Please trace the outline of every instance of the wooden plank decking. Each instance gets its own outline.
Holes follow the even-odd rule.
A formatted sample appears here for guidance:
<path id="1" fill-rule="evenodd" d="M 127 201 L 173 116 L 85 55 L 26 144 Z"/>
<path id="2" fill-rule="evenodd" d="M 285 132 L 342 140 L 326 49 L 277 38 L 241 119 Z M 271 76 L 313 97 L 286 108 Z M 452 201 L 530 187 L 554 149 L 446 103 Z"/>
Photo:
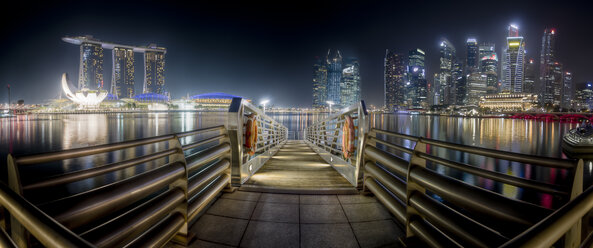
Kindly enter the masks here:
<path id="1" fill-rule="evenodd" d="M 299 193 L 322 194 L 353 194 L 357 193 L 354 187 L 343 177 L 308 146 L 302 141 L 288 141 L 269 161 L 239 189 L 243 191 L 251 191 L 281 193 Z"/>

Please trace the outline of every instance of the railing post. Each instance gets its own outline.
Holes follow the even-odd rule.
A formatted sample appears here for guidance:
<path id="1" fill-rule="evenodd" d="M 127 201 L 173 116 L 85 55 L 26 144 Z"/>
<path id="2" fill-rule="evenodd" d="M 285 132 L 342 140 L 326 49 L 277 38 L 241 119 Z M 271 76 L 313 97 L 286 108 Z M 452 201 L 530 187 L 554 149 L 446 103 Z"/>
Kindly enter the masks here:
<path id="1" fill-rule="evenodd" d="M 425 193 L 426 190 L 411 179 L 410 173 L 413 168 L 417 166 L 425 168 L 426 166 L 426 161 L 418 156 L 421 153 L 426 153 L 426 143 L 422 142 L 422 138 L 419 138 L 414 148 L 408 167 L 406 178 L 406 200 L 405 198 L 406 206 L 406 238 L 410 238 L 414 236 L 413 232 L 411 231 L 410 224 L 413 220 L 413 218 L 418 217 L 419 213 L 410 205 L 410 199 L 413 193 L 416 191 L 423 193 Z"/>
<path id="2" fill-rule="evenodd" d="M 185 223 L 184 224 L 173 238 L 172 241 L 179 244 L 187 246 L 192 237 L 189 236 L 188 224 L 190 220 L 189 221 L 188 204 L 189 197 L 188 195 L 189 173 L 183 149 L 178 136 L 176 134 L 168 143 L 168 149 L 176 148 L 177 152 L 173 154 L 169 155 L 168 160 L 169 163 L 179 162 L 183 164 L 185 171 L 185 177 L 169 185 L 169 189 L 173 189 L 177 187 L 181 188 L 184 192 L 185 196 L 185 200 L 178 210 L 182 213 L 185 219 Z"/>
<path id="3" fill-rule="evenodd" d="M 10 153 L 7 158 L 7 162 L 8 184 L 11 190 L 12 190 L 19 195 L 23 196 L 22 186 L 19 169 L 14 157 Z M 27 232 L 17 219 L 10 215 L 10 223 L 11 237 L 15 243 L 19 247 L 29 247 L 29 236 Z M 4 222 L 3 225 L 7 225 Z"/>
<path id="4" fill-rule="evenodd" d="M 570 199 L 571 201 L 583 192 L 583 171 L 584 163 L 583 159 L 579 159 L 576 167 L 574 170 L 574 176 L 571 190 Z M 582 219 L 578 219 L 580 220 L 565 234 L 564 239 L 564 248 L 572 248 L 579 247 L 581 242 Z"/>
<path id="5" fill-rule="evenodd" d="M 357 141 L 356 162 L 355 177 L 357 184 L 355 187 L 362 189 L 364 182 L 363 168 L 364 164 L 364 148 L 366 143 L 368 130 L 368 124 L 366 107 L 364 101 L 360 101 L 358 108 L 358 121 L 357 134 L 356 132 L 357 137 Z"/>
<path id="6" fill-rule="evenodd" d="M 241 171 L 243 151 L 242 143 L 243 139 L 243 111 L 242 98 L 233 98 L 230 106 L 227 118 L 226 128 L 228 132 L 228 135 L 231 146 L 231 186 L 241 186 Z"/>

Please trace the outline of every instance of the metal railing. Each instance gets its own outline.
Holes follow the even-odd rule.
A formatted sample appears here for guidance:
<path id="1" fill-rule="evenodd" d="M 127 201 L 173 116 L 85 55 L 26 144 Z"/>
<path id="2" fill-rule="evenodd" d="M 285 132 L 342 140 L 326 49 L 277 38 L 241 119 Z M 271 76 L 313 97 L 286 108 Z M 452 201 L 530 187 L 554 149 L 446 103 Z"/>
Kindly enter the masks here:
<path id="1" fill-rule="evenodd" d="M 357 104 L 347 107 L 338 113 L 334 114 L 323 120 L 312 124 L 305 129 L 305 139 L 306 143 L 337 171 L 349 181 L 353 186 L 357 187 L 361 184 L 362 174 L 360 170 L 362 167 L 362 150 L 364 146 L 365 139 L 368 128 L 368 115 L 364 101 L 362 101 Z M 353 118 L 355 130 L 355 153 L 348 159 L 344 159 L 341 143 L 342 141 L 343 127 L 347 115 Z"/>
<path id="2" fill-rule="evenodd" d="M 253 173 L 286 141 L 286 128 L 275 121 L 247 102 L 235 98 L 229 112 L 229 120 L 223 125 L 186 132 L 117 143 L 23 156 L 8 156 L 8 186 L 0 185 L 1 220 L 0 244 L 14 244 L 20 247 L 29 247 L 39 242 L 48 247 L 120 247 L 127 246 L 160 247 L 171 241 L 186 245 L 191 237 L 187 230 L 198 218 L 223 189 L 231 187 L 231 175 L 241 174 L 246 168 Z M 108 154 L 133 154 L 109 163 L 100 163 L 101 159 L 83 160 L 92 167 L 85 168 L 35 180 L 26 180 L 28 175 L 21 173 L 23 168 L 41 165 L 45 168 L 66 165 L 65 161 L 71 161 L 67 164 L 77 168 L 76 159 L 97 158 Z M 257 155 L 251 158 L 243 155 L 243 125 L 245 113 L 257 113 L 259 133 Z M 61 196 L 51 191 L 90 179 L 96 184 L 91 188 Z M 116 177 L 115 181 L 100 184 L 106 177 Z M 136 156 L 137 151 L 143 149 L 148 152 Z M 111 155 L 116 159 L 122 156 Z"/>
<path id="3" fill-rule="evenodd" d="M 229 136 L 232 147 L 232 186 L 239 186 L 244 183 L 264 165 L 280 148 L 287 140 L 288 131 L 286 127 L 279 122 L 268 116 L 262 111 L 247 101 L 240 98 L 233 98 L 229 110 L 229 115 L 227 121 Z M 244 137 L 245 129 L 244 125 L 249 114 L 255 114 L 258 130 L 258 138 L 256 142 L 257 146 L 255 155 L 251 156 L 243 152 Z"/>
<path id="4" fill-rule="evenodd" d="M 542 246 L 547 247 L 552 244 L 569 229 L 569 233 L 565 235 L 564 244 L 580 244 L 580 219 L 573 216 L 581 216 L 587 211 L 573 209 L 575 199 L 582 191 L 583 161 L 541 157 L 457 144 L 375 129 L 370 129 L 364 150 L 364 189 L 373 193 L 406 228 L 406 238 L 418 237 L 432 247 L 456 247 L 460 246 L 483 247 L 501 246 L 507 242 L 513 247 L 517 244 L 533 244 L 522 240 L 537 241 L 543 234 L 538 231 L 540 226 L 557 234 Z M 509 175 L 433 155 L 432 151 L 443 149 L 456 152 L 536 166 L 570 170 L 572 176 L 569 185 L 556 185 Z M 527 202 L 509 198 L 495 192 L 471 185 L 437 172 L 429 168 L 436 165 L 443 166 L 476 176 L 506 184 L 555 196 L 572 202 L 562 208 L 572 208 L 570 214 L 561 214 L 568 212 L 559 210 L 553 214 L 551 209 L 544 208 Z M 571 215 L 573 219 L 561 221 L 562 229 L 552 229 L 544 219 L 549 219 L 557 215 Z M 414 143 L 413 148 L 398 144 L 403 142 Z M 393 153 L 400 153 L 405 156 L 397 156 Z M 437 195 L 439 200 L 432 196 Z"/>

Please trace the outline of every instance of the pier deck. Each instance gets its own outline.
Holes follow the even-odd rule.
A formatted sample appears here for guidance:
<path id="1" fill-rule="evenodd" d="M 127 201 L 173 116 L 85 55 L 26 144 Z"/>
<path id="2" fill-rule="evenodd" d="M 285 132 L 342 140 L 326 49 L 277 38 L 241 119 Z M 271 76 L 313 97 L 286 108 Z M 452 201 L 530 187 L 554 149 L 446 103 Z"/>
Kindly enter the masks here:
<path id="1" fill-rule="evenodd" d="M 357 194 L 356 189 L 341 175 L 326 162 L 316 153 L 302 140 L 291 140 L 286 143 L 269 161 L 244 184 L 240 188 L 241 191 L 250 191 L 280 193 L 297 193 L 320 194 Z"/>
<path id="2" fill-rule="evenodd" d="M 237 191 L 223 194 L 190 229 L 191 233 L 195 234 L 195 239 L 190 243 L 189 247 L 323 247 L 404 247 L 399 240 L 405 233 L 401 227 L 387 209 L 372 196 L 354 195 L 315 195 L 275 194 L 254 192 Z"/>

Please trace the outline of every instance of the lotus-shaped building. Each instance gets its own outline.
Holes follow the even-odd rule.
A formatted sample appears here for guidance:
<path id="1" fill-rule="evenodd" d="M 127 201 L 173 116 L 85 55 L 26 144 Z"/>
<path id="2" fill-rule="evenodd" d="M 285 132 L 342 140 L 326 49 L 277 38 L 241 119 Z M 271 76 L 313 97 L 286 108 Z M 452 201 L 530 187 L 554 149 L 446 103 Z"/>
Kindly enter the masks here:
<path id="1" fill-rule="evenodd" d="M 65 94 L 67 98 L 78 104 L 82 107 L 86 108 L 90 108 L 98 106 L 107 96 L 108 92 L 100 89 L 96 90 L 92 90 L 85 88 L 79 89 L 75 94 L 71 91 L 68 85 L 67 75 L 65 72 L 62 76 L 62 87 Z"/>

